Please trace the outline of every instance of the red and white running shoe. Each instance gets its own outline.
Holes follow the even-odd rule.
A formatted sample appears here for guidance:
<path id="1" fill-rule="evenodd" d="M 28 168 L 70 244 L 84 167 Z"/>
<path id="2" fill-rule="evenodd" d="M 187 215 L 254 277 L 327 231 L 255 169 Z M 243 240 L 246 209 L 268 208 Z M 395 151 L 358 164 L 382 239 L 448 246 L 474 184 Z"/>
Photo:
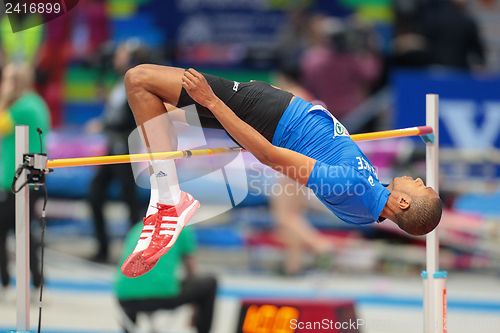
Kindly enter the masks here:
<path id="1" fill-rule="evenodd" d="M 156 214 L 152 214 L 143 219 L 143 224 L 144 222 L 143 228 L 136 246 L 133 251 L 121 266 L 122 273 L 128 277 L 136 277 L 140 275 L 140 272 L 145 272 L 149 271 L 153 267 L 148 267 L 142 256 L 142 254 L 149 245 L 152 239 L 153 234 L 155 229 L 156 221 Z"/>
<path id="2" fill-rule="evenodd" d="M 158 212 L 147 217 L 144 222 L 143 232 L 134 251 L 127 259 L 122 266 L 122 270 L 123 274 L 129 277 L 136 277 L 141 275 L 152 269 L 161 257 L 169 251 L 176 241 L 180 233 L 200 206 L 200 203 L 189 194 L 185 192 L 181 192 L 180 202 L 175 206 L 168 205 L 157 203 Z M 150 223 L 154 223 L 152 229 Z"/>

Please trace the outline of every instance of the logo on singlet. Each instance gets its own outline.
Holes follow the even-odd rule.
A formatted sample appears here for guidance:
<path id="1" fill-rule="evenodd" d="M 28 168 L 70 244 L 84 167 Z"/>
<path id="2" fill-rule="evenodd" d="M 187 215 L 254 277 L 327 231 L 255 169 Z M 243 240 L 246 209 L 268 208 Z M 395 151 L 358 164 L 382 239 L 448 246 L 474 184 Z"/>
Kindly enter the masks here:
<path id="1" fill-rule="evenodd" d="M 235 81 L 234 80 L 233 91 L 237 92 L 238 88 L 240 83 Z"/>
<path id="2" fill-rule="evenodd" d="M 340 122 L 336 121 L 338 122 L 333 122 L 335 123 L 334 128 L 335 126 L 335 136 L 347 136 L 349 135 L 347 131 L 343 125 Z"/>

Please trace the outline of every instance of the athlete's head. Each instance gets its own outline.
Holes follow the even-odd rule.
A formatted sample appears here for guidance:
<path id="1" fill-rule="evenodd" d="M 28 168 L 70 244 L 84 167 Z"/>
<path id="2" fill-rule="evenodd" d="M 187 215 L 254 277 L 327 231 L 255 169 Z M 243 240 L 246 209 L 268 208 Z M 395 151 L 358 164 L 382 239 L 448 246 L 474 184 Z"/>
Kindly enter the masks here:
<path id="1" fill-rule="evenodd" d="M 438 194 L 431 188 L 426 186 L 420 178 L 415 179 L 405 176 L 394 178 L 388 188 L 391 192 L 390 197 L 387 204 L 392 216 L 390 218 L 403 230 L 412 235 L 423 235 L 433 230 L 440 222 L 442 211 L 442 204 Z"/>

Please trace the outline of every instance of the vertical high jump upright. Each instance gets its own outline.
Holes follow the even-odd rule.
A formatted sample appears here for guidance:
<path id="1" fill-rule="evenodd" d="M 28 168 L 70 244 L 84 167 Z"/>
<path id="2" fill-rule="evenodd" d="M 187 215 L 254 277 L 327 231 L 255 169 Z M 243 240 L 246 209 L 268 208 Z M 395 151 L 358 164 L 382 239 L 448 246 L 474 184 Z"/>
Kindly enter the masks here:
<path id="1" fill-rule="evenodd" d="M 439 248 L 438 227 L 426 235 L 426 270 L 422 272 L 422 277 L 424 281 L 424 300 L 423 304 L 424 312 L 424 333 L 447 333 L 446 313 L 447 309 L 446 296 L 446 284 L 447 272 L 439 270 Z M 426 125 L 433 129 L 433 140 L 426 140 L 426 184 L 439 193 L 439 96 L 436 94 L 426 94 Z"/>
<path id="2" fill-rule="evenodd" d="M 15 194 L 15 227 L 16 271 L 16 332 L 30 332 L 30 274 L 29 247 L 30 218 L 29 213 L 29 190 L 28 186 L 24 186 L 20 191 Z M 16 126 L 15 131 L 15 142 L 16 154 L 15 158 L 16 168 L 23 163 L 23 158 L 24 154 L 29 153 L 29 128 L 26 126 Z M 23 170 L 19 178 L 23 183 L 27 178 L 27 171 Z"/>
<path id="3" fill-rule="evenodd" d="M 29 189 L 25 185 L 16 195 L 16 322 L 16 333 L 30 332 L 30 287 L 29 280 L 30 276 L 29 261 Z M 424 287 L 423 303 L 424 307 L 424 333 L 447 333 L 446 322 L 446 283 L 447 273 L 439 270 L 439 251 L 438 228 L 426 235 L 426 270 L 422 272 Z M 382 139 L 406 136 L 422 136 L 426 144 L 426 184 L 439 192 L 439 97 L 435 94 L 427 94 L 426 99 L 426 128 L 413 128 L 352 135 L 353 140 L 358 141 Z M 138 154 L 136 155 L 124 155 L 52 160 L 48 160 L 48 167 L 54 168 L 89 165 L 97 165 L 135 162 L 147 160 L 150 154 Z M 23 155 L 29 153 L 29 143 L 28 126 L 16 126 L 15 138 L 16 142 L 16 168 L 23 163 Z M 217 148 L 212 149 L 158 153 L 164 158 L 178 158 L 207 155 L 228 152 L 235 152 L 236 148 Z M 24 169 L 19 178 L 20 183 L 24 183 L 27 179 L 27 173 Z"/>

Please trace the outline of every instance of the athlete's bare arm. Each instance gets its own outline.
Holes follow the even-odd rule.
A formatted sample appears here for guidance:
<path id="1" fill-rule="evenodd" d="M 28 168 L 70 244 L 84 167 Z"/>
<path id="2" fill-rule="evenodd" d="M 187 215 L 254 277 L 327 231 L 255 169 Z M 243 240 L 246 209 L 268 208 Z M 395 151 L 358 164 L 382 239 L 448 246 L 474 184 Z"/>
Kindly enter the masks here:
<path id="1" fill-rule="evenodd" d="M 182 80 L 182 85 L 193 99 L 193 100 L 209 109 L 232 137 L 236 139 L 243 147 L 254 155 L 259 161 L 284 174 L 303 185 L 307 184 L 310 174 L 315 164 L 315 160 L 299 153 L 283 148 L 272 145 L 268 140 L 252 127 L 243 121 L 226 105 L 216 96 L 202 74 L 193 69 L 185 70 Z"/>

